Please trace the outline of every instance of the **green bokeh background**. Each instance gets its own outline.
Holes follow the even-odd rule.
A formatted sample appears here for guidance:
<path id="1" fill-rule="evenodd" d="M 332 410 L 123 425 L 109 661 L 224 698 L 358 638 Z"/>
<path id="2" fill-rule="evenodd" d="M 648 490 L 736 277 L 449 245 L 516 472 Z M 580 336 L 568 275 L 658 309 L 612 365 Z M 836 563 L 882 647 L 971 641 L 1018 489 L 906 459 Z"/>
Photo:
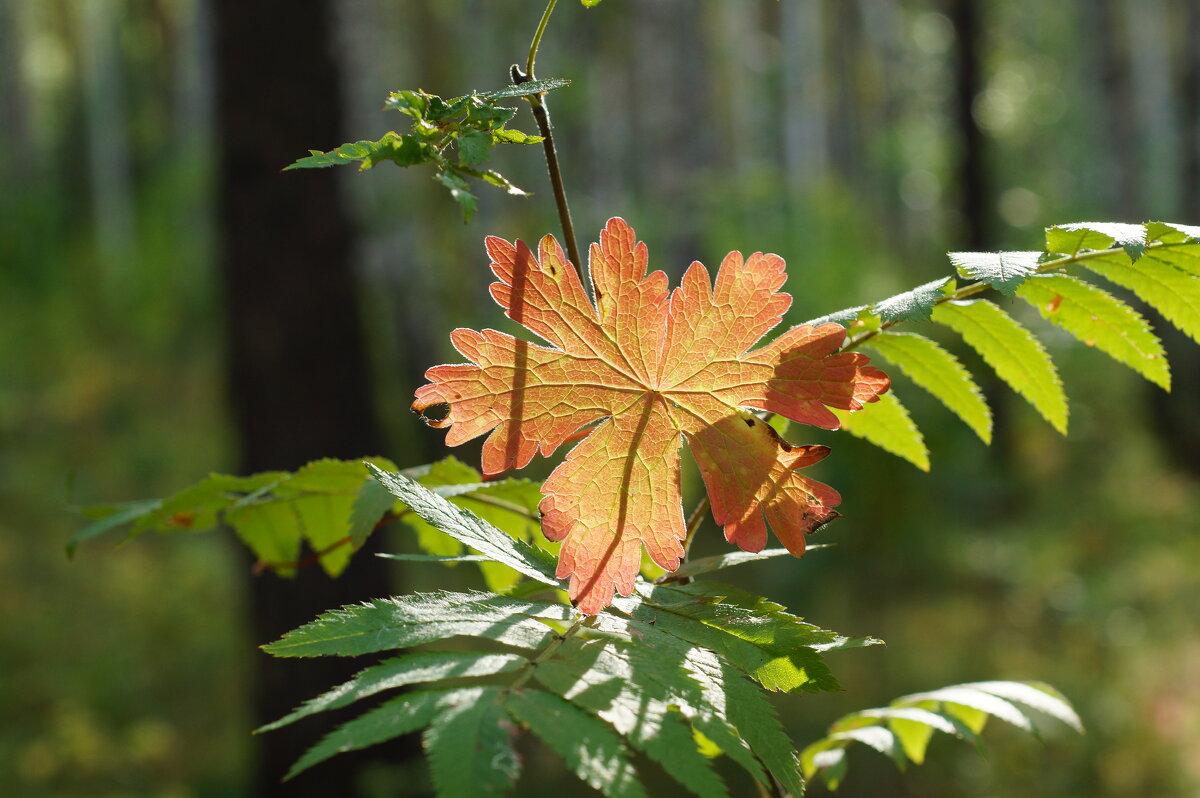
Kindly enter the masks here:
<path id="1" fill-rule="evenodd" d="M 80 524 L 72 506 L 164 495 L 213 470 L 232 470 L 235 444 L 226 398 L 214 223 L 212 17 L 206 0 L 0 0 L 0 618 L 0 795 L 74 798 L 244 796 L 250 739 L 246 675 L 257 644 L 246 631 L 245 563 L 228 533 L 148 537 L 115 549 L 99 541 L 67 561 L 62 546 Z M 798 743 L 815 738 L 838 714 L 960 680 L 1041 678 L 1074 700 L 1089 733 L 1050 735 L 1044 744 L 993 727 L 985 756 L 944 739 L 933 744 L 929 763 L 900 777 L 883 757 L 854 749 L 843 796 L 1191 796 L 1200 791 L 1199 454 L 1173 451 L 1169 407 L 1129 370 L 1037 323 L 1015 303 L 1011 310 L 1037 328 L 1060 367 L 1072 405 L 1071 432 L 1064 440 L 999 383 L 986 383 L 999 417 L 995 445 L 986 447 L 940 405 L 896 380 L 934 455 L 929 475 L 848 436 L 792 428 L 792 439 L 835 446 L 818 476 L 843 491 L 845 519 L 819 536 L 838 545 L 801 560 L 753 564 L 728 574 L 828 628 L 886 639 L 888 647 L 831 655 L 845 693 L 780 697 L 777 703 Z M 676 277 L 692 258 L 714 265 L 728 249 L 776 251 L 788 259 L 794 322 L 885 296 L 949 272 L 944 251 L 964 246 L 959 167 L 963 142 L 955 115 L 955 28 L 944 4 L 914 0 L 675 0 L 637 3 L 609 0 L 591 11 L 565 1 L 550 24 L 538 72 L 576 81 L 551 98 L 580 240 L 587 242 L 610 215 L 625 216 L 649 245 L 653 265 Z M 1045 224 L 1089 219 L 1185 221 L 1198 202 L 1183 170 L 1197 106 L 1182 78 L 1198 33 L 1186 2 L 980 0 L 976 49 L 984 69 L 972 113 L 983 134 L 986 169 L 984 237 L 989 248 L 1038 249 Z M 423 367 L 453 358 L 446 333 L 455 326 L 498 326 L 502 317 L 487 295 L 483 235 L 531 240 L 558 228 L 537 148 L 504 147 L 492 164 L 536 196 L 522 201 L 482 188 L 479 214 L 464 227 L 450 198 L 423 173 L 384 167 L 342 177 L 342 196 L 355 221 L 362 298 L 382 418 L 395 454 L 427 434 L 404 409 Z M 346 139 L 376 137 L 404 120 L 378 110 L 387 90 L 414 86 L 445 95 L 503 86 L 510 62 L 521 60 L 541 5 L 513 0 L 342 0 L 331 36 L 345 72 Z M 550 760 L 532 750 L 522 795 L 581 793 Z M 419 764 L 364 772 L 363 781 L 381 797 L 424 783 Z M 430 571 L 397 571 L 398 584 L 476 586 L 469 569 Z M 1187 343 L 1172 337 L 1178 386 L 1196 377 Z M 296 156 L 341 142 L 295 141 Z M 724 546 L 710 528 L 698 554 Z M 982 378 L 979 359 L 959 347 L 963 360 Z M 1196 404 L 1177 389 L 1174 408 Z"/>

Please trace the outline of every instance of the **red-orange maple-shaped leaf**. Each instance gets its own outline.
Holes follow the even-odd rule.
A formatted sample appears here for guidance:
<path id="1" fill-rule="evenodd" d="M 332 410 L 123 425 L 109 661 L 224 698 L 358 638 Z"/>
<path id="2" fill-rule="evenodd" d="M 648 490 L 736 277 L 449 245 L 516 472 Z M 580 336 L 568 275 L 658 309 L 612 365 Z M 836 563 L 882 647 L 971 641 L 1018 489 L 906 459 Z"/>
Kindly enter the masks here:
<path id="1" fill-rule="evenodd" d="M 674 571 L 682 558 L 685 528 L 680 491 L 680 442 L 685 437 L 700 467 L 717 523 L 724 527 L 726 538 L 747 551 L 760 551 L 766 543 L 766 523 L 795 556 L 805 552 L 805 535 L 837 516 L 838 492 L 797 472 L 828 454 L 824 446 L 791 447 L 765 423 L 738 408 L 756 408 L 831 430 L 840 423 L 829 407 L 855 411 L 888 389 L 888 378 L 859 353 L 838 353 L 846 329 L 836 324 L 795 327 L 763 348 L 747 351 L 780 321 L 792 298 L 777 291 L 786 279 L 783 259 L 775 255 L 730 253 L 721 264 L 714 286 L 706 267 L 695 261 L 672 293 L 662 272 L 647 273 L 647 250 L 624 220 L 613 218 L 589 250 L 594 303 L 553 236 L 543 237 L 536 257 L 525 244 L 489 237 L 485 243 L 497 278 L 490 292 L 510 317 L 552 345 L 542 347 L 493 330 L 455 329 L 451 342 L 471 363 L 432 367 L 412 406 L 420 414 L 440 404 L 450 408 L 446 416 L 429 424 L 448 428 L 447 444 L 453 446 L 491 432 L 483 447 L 482 470 L 489 475 L 524 466 L 538 453 L 549 455 L 588 424 L 596 424 L 545 481 L 541 505 L 543 533 L 562 544 L 557 576 L 570 578 L 570 596 L 582 612 L 594 613 L 633 590 L 643 547 L 659 566 Z"/>

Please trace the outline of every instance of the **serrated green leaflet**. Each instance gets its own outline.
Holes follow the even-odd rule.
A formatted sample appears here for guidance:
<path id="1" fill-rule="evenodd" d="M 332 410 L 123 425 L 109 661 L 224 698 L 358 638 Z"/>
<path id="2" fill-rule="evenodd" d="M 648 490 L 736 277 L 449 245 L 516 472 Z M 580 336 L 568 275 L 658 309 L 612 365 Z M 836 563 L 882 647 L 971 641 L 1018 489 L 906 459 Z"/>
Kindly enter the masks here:
<path id="1" fill-rule="evenodd" d="M 1104 250 L 1115 246 L 1134 248 L 1131 257 L 1145 244 L 1145 229 L 1142 225 L 1121 223 L 1101 223 L 1084 222 L 1059 225 L 1048 228 L 1046 232 L 1047 252 L 1072 255 L 1084 250 Z"/>
<path id="2" fill-rule="evenodd" d="M 1157 265 L 1177 268 L 1194 276 L 1200 276 L 1200 242 L 1195 241 L 1200 235 L 1200 228 L 1176 224 L 1150 223 L 1147 227 L 1147 241 L 1158 245 L 1148 247 L 1145 254 L 1148 259 Z"/>
<path id="3" fill-rule="evenodd" d="M 1113 256 L 1085 261 L 1084 266 L 1113 283 L 1130 290 L 1140 299 L 1155 309 L 1175 326 L 1194 340 L 1200 341 L 1200 278 L 1185 272 L 1168 263 L 1154 261 L 1150 254 L 1134 263 L 1123 253 Z M 1148 252 L 1156 252 L 1152 247 Z"/>
<path id="4" fill-rule="evenodd" d="M 942 277 L 911 290 L 877 302 L 871 309 L 876 314 L 885 322 L 916 321 L 928 320 L 935 305 L 954 292 L 954 278 Z"/>
<path id="5" fill-rule="evenodd" d="M 506 795 L 520 773 L 520 761 L 513 747 L 513 742 L 517 729 L 505 709 L 505 695 L 499 687 L 482 687 L 480 694 L 463 696 L 461 700 L 443 699 L 444 709 L 434 719 L 422 737 L 437 794 L 446 798 L 459 796 Z"/>
<path id="6" fill-rule="evenodd" d="M 580 710 L 562 698 L 539 690 L 524 689 L 512 691 L 506 705 L 514 718 L 528 727 L 565 761 L 568 767 L 583 781 L 610 798 L 642 798 L 646 793 L 619 737 L 604 723 Z"/>
<path id="7" fill-rule="evenodd" d="M 969 373 L 954 356 L 932 340 L 916 334 L 885 331 L 867 340 L 866 346 L 875 350 L 896 366 L 916 384 L 934 396 L 966 423 L 985 443 L 990 443 L 992 435 L 992 414 L 978 386 Z"/>
<path id="8" fill-rule="evenodd" d="M 307 769 L 337 754 L 368 747 L 420 729 L 428 725 L 443 707 L 445 702 L 461 702 L 479 700 L 483 693 L 483 688 L 446 688 L 446 689 L 415 692 L 396 698 L 361 716 L 348 722 L 326 736 L 302 756 L 292 767 L 285 778 L 290 779 Z"/>
<path id="9" fill-rule="evenodd" d="M 1170 373 L 1162 344 L 1141 315 L 1103 290 L 1068 275 L 1042 275 L 1029 279 L 1016 293 L 1036 308 L 1043 317 L 1064 329 L 1089 346 L 1094 346 L 1133 369 L 1150 381 L 1169 391 Z"/>
<path id="10" fill-rule="evenodd" d="M 369 478 L 364 480 L 353 503 L 350 515 L 349 535 L 351 539 L 351 545 L 356 549 L 362 546 L 388 511 L 396 504 L 396 500 L 387 489 L 375 480 Z"/>
<path id="11" fill-rule="evenodd" d="M 1082 725 L 1068 702 L 1052 688 L 1035 682 L 980 682 L 953 686 L 897 698 L 891 706 L 860 711 L 840 718 L 830 726 L 828 735 L 805 748 L 800 757 L 807 777 L 820 774 L 833 789 L 845 773 L 845 756 L 826 755 L 843 749 L 852 742 L 860 742 L 890 757 L 902 769 L 907 759 L 921 765 L 931 737 L 935 730 L 973 742 L 990 717 L 998 717 L 1030 733 L 1038 733 L 1029 716 L 1019 707 L 1025 706 L 1055 718 L 1082 733 Z"/>
<path id="12" fill-rule="evenodd" d="M 756 552 L 736 551 L 685 561 L 680 567 L 670 574 L 670 581 L 674 581 L 748 563 L 790 555 L 786 548 L 773 548 Z M 828 547 L 834 544 L 811 544 L 806 547 L 806 554 Z"/>
<path id="13" fill-rule="evenodd" d="M 980 281 L 986 283 L 1007 296 L 1012 296 L 1019 285 L 1036 272 L 1042 252 L 1020 251 L 1018 252 L 956 252 L 948 254 L 960 277 Z"/>
<path id="14" fill-rule="evenodd" d="M 841 430 L 861 438 L 897 456 L 907 460 L 924 472 L 930 469 L 929 453 L 922 435 L 893 389 L 879 397 L 879 401 L 864 406 L 862 410 L 853 413 L 836 409 L 832 411 L 841 420 Z"/>
<path id="15" fill-rule="evenodd" d="M 933 311 L 932 320 L 955 330 L 996 371 L 997 375 L 1031 403 L 1047 421 L 1061 433 L 1066 434 L 1068 413 L 1067 402 L 1057 371 L 1041 344 L 1025 328 L 994 304 L 985 300 L 943 302 Z"/>
<path id="16" fill-rule="evenodd" d="M 811 326 L 818 326 L 825 323 L 836 323 L 849 328 L 860 316 L 864 312 L 871 313 L 867 306 L 863 305 L 838 311 L 804 322 L 804 324 Z"/>
<path id="17" fill-rule="evenodd" d="M 548 78 L 528 82 L 485 93 L 482 96 L 493 100 L 529 96 L 550 91 L 570 85 L 570 80 L 559 78 Z"/>
<path id="18" fill-rule="evenodd" d="M 308 701 L 286 716 L 260 728 L 257 732 L 270 731 L 314 714 L 341 708 L 384 691 L 408 685 L 452 679 L 485 676 L 514 671 L 530 661 L 524 657 L 516 654 L 464 651 L 449 652 L 419 652 L 384 661 L 364 670 L 348 681 Z"/>
<path id="19" fill-rule="evenodd" d="M 521 540 L 511 537 L 467 510 L 456 506 L 427 488 L 400 474 L 390 474 L 372 466 L 372 474 L 391 492 L 407 504 L 410 509 L 424 520 L 473 549 L 502 563 L 527 576 L 543 583 L 557 586 L 559 582 L 554 578 L 555 564 L 554 558 L 546 552 Z"/>
<path id="20" fill-rule="evenodd" d="M 568 622 L 576 614 L 570 606 L 542 601 L 506 598 L 486 593 L 449 593 L 439 592 L 380 599 L 324 613 L 315 620 L 286 634 L 279 640 L 262 648 L 274 656 L 305 657 L 329 655 L 350 656 L 398 649 L 460 636 L 480 637 L 527 649 L 535 649 L 546 643 L 556 632 L 549 622 Z"/>
<path id="21" fill-rule="evenodd" d="M 721 655 L 770 690 L 792 691 L 800 688 L 809 692 L 840 689 L 820 654 L 817 647 L 837 642 L 838 636 L 787 613 L 779 606 L 730 587 L 707 584 L 694 584 L 686 586 L 666 586 L 638 585 L 638 592 L 645 601 L 632 609 L 632 616 L 690 643 L 707 647 Z"/>
<path id="22" fill-rule="evenodd" d="M 657 761 L 678 781 L 699 796 L 725 796 L 728 792 L 708 761 L 697 750 L 690 727 L 683 722 L 681 712 L 690 716 L 701 710 L 693 709 L 703 704 L 701 690 L 678 663 L 652 653 L 634 643 L 605 639 L 584 640 L 574 639 L 564 645 L 556 658 L 540 663 L 534 677 L 547 688 L 604 719 L 635 747 Z"/>

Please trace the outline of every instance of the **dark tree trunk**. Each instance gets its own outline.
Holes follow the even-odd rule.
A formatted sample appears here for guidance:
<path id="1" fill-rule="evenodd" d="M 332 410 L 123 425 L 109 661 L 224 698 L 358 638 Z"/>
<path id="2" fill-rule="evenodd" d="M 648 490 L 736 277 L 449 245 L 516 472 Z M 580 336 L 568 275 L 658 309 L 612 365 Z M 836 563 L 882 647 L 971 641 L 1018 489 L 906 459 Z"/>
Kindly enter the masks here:
<path id="1" fill-rule="evenodd" d="M 946 9 L 955 31 L 955 119 L 959 142 L 958 175 L 958 201 L 962 225 L 959 240 L 965 249 L 980 250 L 989 246 L 991 206 L 985 155 L 985 141 L 983 133 L 974 116 L 974 102 L 982 88 L 981 51 L 981 29 L 978 5 L 974 0 L 948 0 Z"/>
<path id="2" fill-rule="evenodd" d="M 1154 326 L 1162 335 L 1172 369 L 1172 390 L 1170 394 L 1155 390 L 1153 394 L 1154 414 L 1164 446 L 1176 462 L 1194 475 L 1200 476 L 1200 427 L 1195 418 L 1195 398 L 1200 389 L 1200 354 L 1195 343 L 1155 313 Z M 1200 50 L 1196 43 L 1200 34 L 1200 4 L 1192 0 L 1182 0 L 1173 8 L 1179 15 L 1182 33 L 1177 39 L 1176 82 L 1179 97 L 1180 143 L 1179 164 L 1182 192 L 1179 202 L 1183 223 L 1200 225 Z"/>
<path id="3" fill-rule="evenodd" d="M 242 447 L 242 470 L 291 469 L 320 456 L 351 458 L 380 452 L 381 442 L 371 405 L 367 366 L 351 264 L 351 230 L 337 197 L 334 173 L 326 170 L 283 174 L 279 170 L 311 147 L 330 148 L 340 143 L 340 80 L 332 49 L 333 21 L 329 1 L 214 0 L 219 162 L 218 214 L 227 321 L 230 396 Z M 330 608 L 390 592 L 381 560 L 359 555 L 341 578 L 333 581 L 317 568 L 306 568 L 292 581 L 265 575 L 250 581 L 252 632 L 256 642 L 268 642 Z M 257 737 L 254 796 L 353 795 L 355 760 L 333 761 L 281 786 L 279 779 L 321 732 L 302 725 Z M 348 674 L 344 662 L 277 660 L 259 654 L 253 680 L 255 721 L 277 718 Z"/>

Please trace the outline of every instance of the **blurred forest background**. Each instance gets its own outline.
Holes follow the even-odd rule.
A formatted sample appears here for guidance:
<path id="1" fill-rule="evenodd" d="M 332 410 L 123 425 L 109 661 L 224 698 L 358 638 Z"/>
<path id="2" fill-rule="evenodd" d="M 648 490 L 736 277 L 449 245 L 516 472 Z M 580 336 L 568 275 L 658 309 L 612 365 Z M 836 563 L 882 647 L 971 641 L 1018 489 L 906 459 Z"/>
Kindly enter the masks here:
<path id="1" fill-rule="evenodd" d="M 71 506 L 165 495 L 210 472 L 293 466 L 311 456 L 384 454 L 407 466 L 441 456 L 441 433 L 421 427 L 406 410 L 425 367 L 454 358 L 446 333 L 455 326 L 496 326 L 502 317 L 488 297 L 484 234 L 531 240 L 558 228 L 539 148 L 503 147 L 491 165 L 537 195 L 524 201 L 482 188 L 479 214 L 465 227 L 451 199 L 420 170 L 278 172 L 306 151 L 404 128 L 403 118 L 379 110 L 388 90 L 418 87 L 447 96 L 504 86 L 509 64 L 523 59 L 543 4 L 527 0 L 261 0 L 0 0 L 0 661 L 0 792 L 7 796 L 212 798 L 266 795 L 251 735 L 265 679 L 288 682 L 299 669 L 264 677 L 259 643 L 331 606 L 389 590 L 478 585 L 475 571 L 364 565 L 333 592 L 316 573 L 285 589 L 259 575 L 230 533 L 147 538 L 120 548 L 95 542 L 67 561 L 62 546 L 81 523 Z M 1044 225 L 1080 220 L 1200 222 L 1200 4 L 1193 0 L 609 0 L 592 11 L 561 2 L 538 59 L 539 77 L 570 77 L 575 85 L 549 96 L 581 244 L 611 215 L 625 216 L 648 243 L 654 264 L 676 277 L 693 258 L 714 266 L 728 249 L 776 251 L 788 259 L 794 322 L 893 294 L 948 272 L 947 249 L 1040 249 Z M 818 476 L 843 490 L 846 518 L 820 536 L 837 547 L 728 574 L 827 628 L 886 639 L 889 646 L 830 657 L 846 693 L 778 697 L 787 725 L 802 745 L 842 713 L 943 684 L 992 678 L 1048 680 L 1075 701 L 1089 734 L 1052 736 L 1044 745 L 992 727 L 986 756 L 941 739 L 925 765 L 900 777 L 882 756 L 855 749 L 843 796 L 1197 796 L 1200 783 L 1200 426 L 1195 417 L 1200 368 L 1196 347 L 1157 323 L 1171 348 L 1176 390 L 1168 397 L 1117 364 L 1060 336 L 1046 335 L 1072 401 L 1071 436 L 1063 439 L 999 384 L 988 386 L 998 412 L 996 444 L 986 448 L 941 406 L 896 379 L 935 456 L 929 475 L 848 436 L 792 428 L 793 440 L 835 444 Z M 427 781 L 410 748 L 356 770 L 352 787 L 364 796 L 420 795 Z M 522 795 L 581 794 L 560 767 L 533 753 Z M 318 791 L 304 776 L 277 795 L 350 794 Z M 311 742 L 329 727 L 313 723 L 300 731 Z M 725 546 L 710 528 L 701 553 Z M 971 353 L 955 348 L 979 376 L 987 373 Z M 385 545 L 410 546 L 401 529 Z M 534 131 L 526 109 L 514 125 Z"/>

